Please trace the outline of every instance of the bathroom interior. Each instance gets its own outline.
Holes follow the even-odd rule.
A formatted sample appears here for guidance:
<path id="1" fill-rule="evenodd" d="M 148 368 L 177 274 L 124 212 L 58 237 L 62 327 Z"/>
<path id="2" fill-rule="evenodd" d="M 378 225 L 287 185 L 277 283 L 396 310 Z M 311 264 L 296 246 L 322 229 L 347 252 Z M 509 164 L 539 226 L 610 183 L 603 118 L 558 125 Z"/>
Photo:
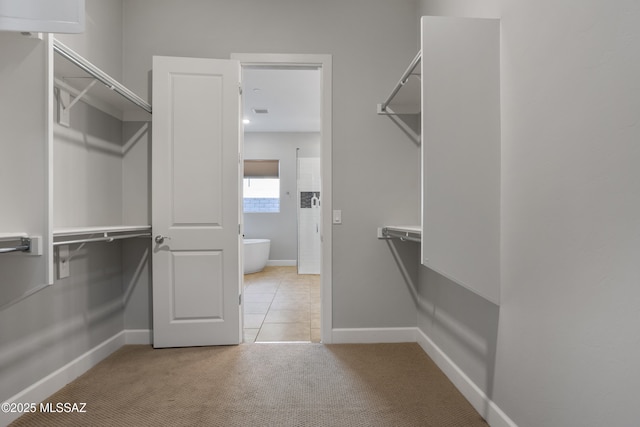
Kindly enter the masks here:
<path id="1" fill-rule="evenodd" d="M 316 68 L 285 68 L 243 67 L 243 123 L 244 133 L 243 232 L 244 236 L 243 333 L 245 343 L 262 342 L 320 342 L 320 282 L 321 260 L 320 226 L 321 222 L 320 125 L 320 70 Z"/>

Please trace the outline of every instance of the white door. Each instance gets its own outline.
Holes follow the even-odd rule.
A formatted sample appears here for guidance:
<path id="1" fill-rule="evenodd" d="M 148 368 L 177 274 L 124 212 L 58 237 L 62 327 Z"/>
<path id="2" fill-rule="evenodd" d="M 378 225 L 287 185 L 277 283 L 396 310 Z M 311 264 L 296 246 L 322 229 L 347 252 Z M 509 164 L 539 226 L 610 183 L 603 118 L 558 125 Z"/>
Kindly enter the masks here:
<path id="1" fill-rule="evenodd" d="M 298 159 L 298 195 L 299 199 L 298 208 L 298 274 L 321 274 L 321 236 L 320 232 L 321 218 L 321 189 L 320 158 L 307 158 L 303 157 Z"/>
<path id="2" fill-rule="evenodd" d="M 153 245 L 153 347 L 172 347 L 237 344 L 241 341 L 241 326 L 239 300 L 241 285 L 241 261 L 240 158 L 240 61 L 193 58 L 153 57 L 153 68 L 152 225 L 155 237 Z"/>

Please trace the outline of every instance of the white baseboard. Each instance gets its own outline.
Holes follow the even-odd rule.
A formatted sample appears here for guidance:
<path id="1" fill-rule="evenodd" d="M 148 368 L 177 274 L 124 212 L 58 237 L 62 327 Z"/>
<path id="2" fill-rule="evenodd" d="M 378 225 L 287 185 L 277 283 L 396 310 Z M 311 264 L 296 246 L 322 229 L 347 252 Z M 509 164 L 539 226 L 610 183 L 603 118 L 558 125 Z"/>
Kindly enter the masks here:
<path id="1" fill-rule="evenodd" d="M 331 332 L 332 343 L 382 343 L 417 342 L 427 354 L 445 374 L 462 394 L 492 427 L 518 427 L 482 390 L 423 332 L 418 327 L 408 327 L 406 328 L 334 328 Z"/>
<path id="2" fill-rule="evenodd" d="M 491 427 L 518 427 L 485 393 L 452 361 L 431 339 L 418 328 L 416 329 L 417 342 L 427 354 L 445 374 L 462 394 L 481 415 Z"/>
<path id="3" fill-rule="evenodd" d="M 295 260 L 268 260 L 266 265 L 269 266 L 295 266 L 297 265 L 297 261 Z"/>
<path id="4" fill-rule="evenodd" d="M 345 344 L 350 343 L 388 343 L 411 342 L 416 342 L 416 334 L 417 328 L 413 327 L 408 327 L 404 328 L 334 328 L 331 332 L 332 343 L 338 344 L 339 343 Z"/>
<path id="5" fill-rule="evenodd" d="M 8 402 L 28 402 L 39 403 L 84 373 L 125 344 L 125 331 L 122 331 L 93 348 L 15 395 L 5 401 Z M 0 425 L 4 426 L 15 420 L 22 414 L 16 413 L 8 413 L 0 412 Z"/>
<path id="6" fill-rule="evenodd" d="M 124 345 L 129 344 L 152 344 L 152 330 L 124 330 L 103 342 L 25 389 L 5 401 L 8 402 L 29 402 L 38 403 L 44 400 L 84 373 Z M 0 426 L 7 425 L 23 414 L 0 412 Z"/>

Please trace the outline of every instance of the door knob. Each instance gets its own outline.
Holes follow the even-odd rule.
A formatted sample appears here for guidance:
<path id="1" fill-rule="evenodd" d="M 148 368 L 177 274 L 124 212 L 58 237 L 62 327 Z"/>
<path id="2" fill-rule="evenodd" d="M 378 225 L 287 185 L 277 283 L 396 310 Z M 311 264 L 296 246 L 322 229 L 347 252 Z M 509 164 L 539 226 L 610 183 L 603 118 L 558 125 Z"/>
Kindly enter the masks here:
<path id="1" fill-rule="evenodd" d="M 165 239 L 170 239 L 170 237 L 159 235 L 157 235 L 154 240 L 158 244 L 163 244 Z"/>

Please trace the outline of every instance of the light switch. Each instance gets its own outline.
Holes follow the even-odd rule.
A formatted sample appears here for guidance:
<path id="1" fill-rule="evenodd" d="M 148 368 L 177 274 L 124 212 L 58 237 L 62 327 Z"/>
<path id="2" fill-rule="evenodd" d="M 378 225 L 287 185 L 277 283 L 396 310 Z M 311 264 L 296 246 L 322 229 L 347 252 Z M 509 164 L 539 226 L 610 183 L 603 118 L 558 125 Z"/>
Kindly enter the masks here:
<path id="1" fill-rule="evenodd" d="M 333 210 L 333 224 L 342 224 L 342 214 L 341 210 Z"/>

